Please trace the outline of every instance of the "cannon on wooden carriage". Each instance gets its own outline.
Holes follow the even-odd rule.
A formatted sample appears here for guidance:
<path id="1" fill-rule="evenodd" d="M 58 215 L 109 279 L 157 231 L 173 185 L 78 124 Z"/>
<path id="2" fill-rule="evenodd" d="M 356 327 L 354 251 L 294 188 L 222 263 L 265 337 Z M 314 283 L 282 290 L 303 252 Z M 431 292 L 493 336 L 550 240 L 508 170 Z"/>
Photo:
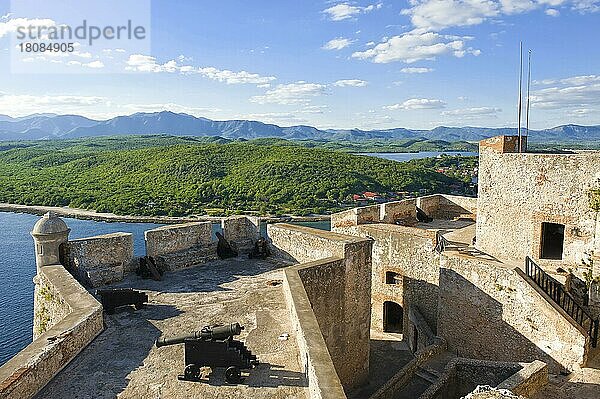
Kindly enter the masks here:
<path id="1" fill-rule="evenodd" d="M 238 323 L 233 323 L 225 326 L 205 326 L 202 330 L 193 332 L 189 335 L 167 338 L 159 338 L 155 344 L 157 348 L 184 343 L 184 374 L 177 377 L 181 380 L 197 382 L 201 380 L 201 367 L 208 367 L 214 368 L 221 367 L 226 368 L 225 378 L 228 383 L 241 383 L 241 369 L 251 369 L 258 364 L 258 360 L 243 343 L 232 338 L 240 333 L 245 328 Z"/>
<path id="2" fill-rule="evenodd" d="M 96 292 L 100 297 L 104 310 L 109 314 L 115 313 L 115 308 L 128 305 L 134 305 L 136 309 L 141 309 L 148 300 L 148 296 L 146 293 L 128 288 L 122 289 L 111 289 L 97 290 Z"/>

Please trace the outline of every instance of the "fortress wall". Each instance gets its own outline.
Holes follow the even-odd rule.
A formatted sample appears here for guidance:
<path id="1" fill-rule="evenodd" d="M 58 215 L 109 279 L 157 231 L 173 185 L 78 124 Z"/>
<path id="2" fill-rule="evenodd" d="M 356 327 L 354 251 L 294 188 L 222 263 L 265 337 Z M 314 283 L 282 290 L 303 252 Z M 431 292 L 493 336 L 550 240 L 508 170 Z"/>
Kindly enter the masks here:
<path id="1" fill-rule="evenodd" d="M 45 306 L 46 330 L 29 345 L 0 368 L 0 397 L 8 399 L 28 399 L 34 396 L 62 369 L 103 330 L 102 306 L 80 285 L 62 265 L 51 265 L 40 268 L 38 278 L 41 288 L 45 287 L 49 290 L 36 290 L 35 309 L 36 314 Z"/>
<path id="2" fill-rule="evenodd" d="M 536 394 L 548 384 L 548 368 L 546 364 L 537 360 L 527 364 L 520 370 L 498 385 L 498 389 L 507 389 L 517 395 L 521 395 L 527 397 L 531 397 Z"/>
<path id="3" fill-rule="evenodd" d="M 419 399 L 434 399 L 463 397 L 471 392 L 479 385 L 486 385 L 495 387 L 502 383 L 505 378 L 517 380 L 517 376 L 523 377 L 518 380 L 522 384 L 529 384 L 533 387 L 535 383 L 528 374 L 533 369 L 538 370 L 539 365 L 546 367 L 543 362 L 536 361 L 532 363 L 522 364 L 511 362 L 500 362 L 461 358 L 455 358 L 447 364 L 439 379 L 424 392 Z M 541 388 L 544 385 L 539 385 L 537 389 Z M 511 383 L 511 387 L 518 386 Z M 546 370 L 546 383 L 547 381 L 547 367 Z M 532 390 L 532 394 L 538 391 Z"/>
<path id="4" fill-rule="evenodd" d="M 441 197 L 440 195 L 429 195 L 431 196 L 418 197 L 416 202 L 416 206 L 423 210 L 427 215 L 436 218 L 434 216 L 440 207 Z"/>
<path id="5" fill-rule="evenodd" d="M 440 197 L 439 207 L 434 217 L 438 219 L 451 219 L 463 217 L 469 218 L 475 220 L 477 213 L 477 198 L 473 197 L 456 196 L 443 194 Z"/>
<path id="6" fill-rule="evenodd" d="M 268 225 L 268 235 L 271 240 L 274 254 L 288 260 L 299 262 L 300 266 L 295 267 L 312 307 L 312 311 L 319 324 L 325 327 L 321 331 L 342 385 L 347 389 L 361 385 L 368 377 L 369 364 L 371 308 L 370 304 L 371 278 L 371 240 L 289 224 Z M 327 265 L 312 269 L 312 265 L 301 265 L 310 262 L 319 262 L 329 258 L 342 259 L 339 263 L 331 262 Z"/>
<path id="7" fill-rule="evenodd" d="M 313 301 L 310 300 L 306 290 L 307 285 L 300 276 L 299 270 L 304 270 L 308 273 L 323 278 L 327 288 L 328 296 L 337 297 L 336 307 L 341 306 L 342 296 L 336 293 L 341 291 L 339 286 L 334 279 L 330 279 L 331 275 L 327 276 L 328 272 L 335 274 L 335 269 L 343 270 L 344 259 L 333 257 L 285 269 L 284 290 L 296 335 L 300 352 L 300 364 L 304 366 L 307 377 L 311 399 L 342 399 L 346 396 L 326 343 L 323 332 L 327 314 L 320 309 L 314 310 L 314 290 L 309 288 Z M 330 312 L 327 322 L 331 323 L 331 327 L 340 326 L 339 322 L 330 318 L 337 312 Z M 321 307 L 328 307 L 333 301 L 323 301 Z M 320 314 L 321 318 L 317 319 L 316 314 Z"/>
<path id="8" fill-rule="evenodd" d="M 557 373 L 564 368 L 572 370 L 585 366 L 589 342 L 584 331 L 568 319 L 561 310 L 548 301 L 513 268 L 504 264 L 471 257 L 454 252 L 445 252 L 442 256 L 439 283 L 439 301 L 438 334 L 447 340 L 450 351 L 458 351 L 459 356 L 490 360 L 525 362 L 541 360 L 548 364 L 550 372 Z"/>
<path id="9" fill-rule="evenodd" d="M 580 265 L 585 252 L 593 248 L 594 232 L 597 228 L 595 213 L 589 207 L 588 189 L 600 186 L 600 152 L 590 152 L 571 154 L 501 153 L 482 144 L 480 152 L 478 214 L 477 219 L 477 245 L 479 249 L 497 258 L 522 262 L 527 255 L 536 260 L 538 264 L 554 269 L 559 266 L 565 268 Z M 565 225 L 565 237 L 563 260 L 540 260 L 541 236 L 541 222 L 561 223 Z M 596 241 L 595 249 L 600 252 L 600 245 Z"/>
<path id="10" fill-rule="evenodd" d="M 371 325 L 373 329 L 379 332 L 383 331 L 383 305 L 385 301 L 392 301 L 402 306 L 404 311 L 404 319 L 403 332 L 408 338 L 412 332 L 409 328 L 408 306 L 416 306 L 427 322 L 431 329 L 435 334 L 437 323 L 437 303 L 439 279 L 439 255 L 434 250 L 436 243 L 436 236 L 435 232 L 413 227 L 379 224 L 359 226 L 351 233 L 361 237 L 368 237 L 373 239 L 372 262 L 372 285 L 371 289 L 372 313 Z M 386 272 L 397 273 L 400 278 L 393 284 L 386 284 Z"/>
<path id="11" fill-rule="evenodd" d="M 130 233 L 114 233 L 69 241 L 67 247 L 67 269 L 81 282 L 92 287 L 96 287 L 118 281 L 122 281 L 124 273 L 134 270 L 135 266 L 133 254 L 133 235 Z"/>
<path id="12" fill-rule="evenodd" d="M 155 257 L 187 250 L 194 247 L 201 247 L 210 245 L 213 240 L 212 227 L 212 222 L 193 222 L 184 224 L 170 225 L 161 227 L 151 230 L 145 231 L 146 251 L 147 256 Z"/>
<path id="13" fill-rule="evenodd" d="M 380 223 L 398 224 L 410 226 L 412 225 L 416 225 L 417 221 L 416 216 L 416 200 L 414 199 L 405 200 L 385 203 L 380 205 Z"/>
<path id="14" fill-rule="evenodd" d="M 475 220 L 477 211 L 477 198 L 464 197 L 441 194 L 436 194 L 428 196 L 391 202 L 364 207 L 360 207 L 336 213 L 331 216 L 332 231 L 352 231 L 355 226 L 380 223 L 391 224 L 398 224 L 406 226 L 415 226 L 417 223 L 415 206 L 417 206 L 436 219 L 453 219 L 459 217 L 467 217 Z"/>
<path id="15" fill-rule="evenodd" d="M 34 278 L 35 287 L 34 290 L 34 309 L 33 338 L 34 340 L 59 322 L 73 310 L 66 301 L 55 284 L 47 277 L 46 273 L 39 272 Z"/>
<path id="16" fill-rule="evenodd" d="M 332 228 L 340 228 L 360 225 L 370 223 L 379 223 L 381 210 L 380 205 L 373 205 L 371 206 L 361 207 L 355 208 L 340 212 L 331 215 L 331 224 Z"/>
<path id="17" fill-rule="evenodd" d="M 229 243 L 234 244 L 237 249 L 242 253 L 248 252 L 252 249 L 254 244 L 260 236 L 260 218 L 256 217 L 240 216 L 233 216 L 222 220 L 221 225 L 223 230 L 223 234 L 225 238 Z"/>
<path id="18" fill-rule="evenodd" d="M 439 194 L 435 194 L 428 196 L 420 197 L 416 199 L 416 205 L 421 209 L 429 216 L 435 219 L 440 219 L 451 220 L 456 218 L 465 217 L 475 220 L 477 212 L 477 198 Z"/>

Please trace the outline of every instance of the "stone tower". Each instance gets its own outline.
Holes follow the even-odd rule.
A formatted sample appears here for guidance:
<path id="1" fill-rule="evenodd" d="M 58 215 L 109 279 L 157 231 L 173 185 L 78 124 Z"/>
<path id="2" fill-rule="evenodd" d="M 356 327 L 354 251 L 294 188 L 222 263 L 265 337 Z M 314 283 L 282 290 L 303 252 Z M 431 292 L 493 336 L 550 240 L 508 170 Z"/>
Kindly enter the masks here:
<path id="1" fill-rule="evenodd" d="M 33 280 L 35 285 L 34 294 L 34 317 L 33 334 L 34 340 L 51 327 L 52 316 L 55 311 L 52 305 L 52 297 L 51 290 L 45 284 L 45 279 L 43 278 L 42 267 L 60 264 L 60 248 L 61 244 L 67 243 L 70 230 L 64 221 L 58 217 L 52 212 L 48 212 L 35 224 L 31 234 L 34 240 L 37 269 L 37 274 Z"/>
<path id="2" fill-rule="evenodd" d="M 68 242 L 68 237 L 70 230 L 62 219 L 58 217 L 52 212 L 48 212 L 36 223 L 31 234 L 34 240 L 36 257 L 37 271 L 39 272 L 41 267 L 55 264 L 60 264 L 60 245 Z"/>

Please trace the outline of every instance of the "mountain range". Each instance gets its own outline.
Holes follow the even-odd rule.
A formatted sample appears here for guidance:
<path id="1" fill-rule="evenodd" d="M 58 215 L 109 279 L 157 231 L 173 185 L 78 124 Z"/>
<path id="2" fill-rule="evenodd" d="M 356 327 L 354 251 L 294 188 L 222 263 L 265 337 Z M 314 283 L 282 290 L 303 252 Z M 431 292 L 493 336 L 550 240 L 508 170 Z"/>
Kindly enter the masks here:
<path id="1" fill-rule="evenodd" d="M 103 136 L 165 134 L 179 136 L 194 136 L 199 137 L 218 136 L 230 139 L 279 138 L 294 140 L 310 139 L 315 140 L 342 140 L 357 141 L 371 139 L 418 139 L 454 141 L 477 141 L 497 135 L 516 135 L 516 128 L 452 127 L 439 126 L 431 130 L 418 130 L 399 128 L 376 130 L 344 129 L 333 129 L 321 130 L 314 127 L 302 125 L 287 127 L 282 127 L 257 121 L 243 120 L 216 121 L 182 113 L 164 111 L 152 113 L 137 113 L 126 116 L 120 116 L 104 121 L 99 121 L 76 115 L 37 114 L 15 118 L 0 114 L 0 140 L 17 140 L 64 139 Z M 600 126 L 582 126 L 569 124 L 542 130 L 529 130 L 529 142 L 587 142 L 600 140 Z"/>

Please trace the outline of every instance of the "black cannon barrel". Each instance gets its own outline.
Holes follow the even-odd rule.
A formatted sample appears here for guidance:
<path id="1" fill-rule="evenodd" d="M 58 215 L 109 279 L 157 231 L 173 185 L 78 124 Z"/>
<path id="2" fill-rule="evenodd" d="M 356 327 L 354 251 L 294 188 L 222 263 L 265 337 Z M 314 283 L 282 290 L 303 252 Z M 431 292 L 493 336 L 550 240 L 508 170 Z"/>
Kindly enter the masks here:
<path id="1" fill-rule="evenodd" d="M 207 326 L 199 331 L 195 331 L 188 335 L 184 335 L 168 338 L 161 338 L 157 339 L 155 344 L 157 348 L 165 346 L 179 344 L 183 343 L 187 340 L 225 340 L 229 338 L 240 334 L 244 327 L 237 323 L 233 323 L 225 326 L 212 326 L 214 327 Z"/>

